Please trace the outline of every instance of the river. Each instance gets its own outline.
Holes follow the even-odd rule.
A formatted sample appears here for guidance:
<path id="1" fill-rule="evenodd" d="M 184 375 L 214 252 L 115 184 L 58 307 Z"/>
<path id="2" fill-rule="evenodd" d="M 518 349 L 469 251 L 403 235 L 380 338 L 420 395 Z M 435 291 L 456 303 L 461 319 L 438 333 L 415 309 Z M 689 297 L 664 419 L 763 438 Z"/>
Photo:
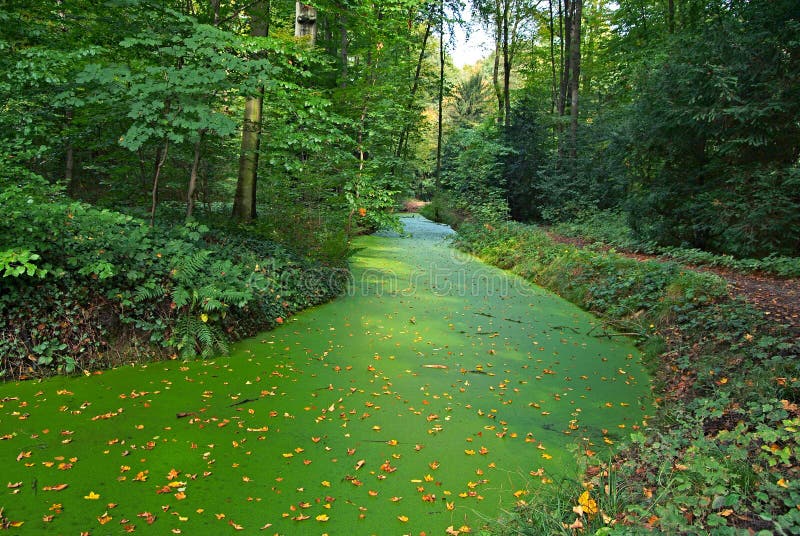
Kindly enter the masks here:
<path id="1" fill-rule="evenodd" d="M 323 535 L 429 535 L 470 530 L 476 534 L 543 487 L 578 477 L 575 451 L 608 452 L 642 422 L 649 403 L 649 380 L 634 346 L 625 337 L 606 337 L 600 321 L 558 297 L 453 249 L 447 241 L 453 231 L 417 216 L 403 217 L 407 237 L 387 232 L 359 238 L 348 295 L 287 319 L 280 328 L 234 345 L 232 355 L 204 361 L 166 362 L 124 367 L 90 376 L 0 385 L 0 465 L 8 485 L 0 502 L 6 523 L 23 523 L 11 533 L 112 534 L 215 534 L 239 530 L 247 534 Z"/>

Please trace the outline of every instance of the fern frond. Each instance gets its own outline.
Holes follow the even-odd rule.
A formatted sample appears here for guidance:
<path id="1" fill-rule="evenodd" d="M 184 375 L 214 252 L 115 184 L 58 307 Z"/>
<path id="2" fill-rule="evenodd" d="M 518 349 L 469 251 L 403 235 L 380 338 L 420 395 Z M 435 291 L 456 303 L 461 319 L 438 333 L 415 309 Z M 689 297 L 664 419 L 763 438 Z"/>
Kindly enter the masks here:
<path id="1" fill-rule="evenodd" d="M 165 289 L 160 285 L 151 280 L 135 288 L 133 295 L 133 300 L 136 302 L 141 302 L 154 300 L 163 297 L 165 294 Z"/>
<path id="2" fill-rule="evenodd" d="M 173 267 L 174 279 L 181 283 L 190 285 L 196 279 L 198 275 L 207 265 L 208 259 L 212 252 L 208 250 L 200 250 L 189 255 L 183 256 L 179 258 Z"/>

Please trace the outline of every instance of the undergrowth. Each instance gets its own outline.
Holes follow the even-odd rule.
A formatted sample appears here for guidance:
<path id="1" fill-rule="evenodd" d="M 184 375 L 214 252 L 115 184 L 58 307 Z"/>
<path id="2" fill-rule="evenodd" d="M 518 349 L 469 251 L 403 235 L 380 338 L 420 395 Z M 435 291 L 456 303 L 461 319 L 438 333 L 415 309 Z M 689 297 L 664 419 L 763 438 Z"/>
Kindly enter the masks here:
<path id="1" fill-rule="evenodd" d="M 500 534 L 521 534 L 795 534 L 800 533 L 800 349 L 800 342 L 744 302 L 727 295 L 724 282 L 717 276 L 690 271 L 673 262 L 640 262 L 612 253 L 554 243 L 542 229 L 511 223 L 498 225 L 461 225 L 455 245 L 490 263 L 512 271 L 555 292 L 601 317 L 609 326 L 638 340 L 653 377 L 655 413 L 642 428 L 633 432 L 612 460 L 600 460 L 591 448 L 586 449 L 584 478 L 553 497 L 544 494 L 525 501 L 505 520 Z"/>
<path id="2" fill-rule="evenodd" d="M 138 356 L 204 356 L 226 352 L 228 343 L 283 322 L 287 316 L 340 294 L 346 277 L 343 268 L 305 260 L 259 235 L 257 229 L 229 225 L 222 231 L 194 222 L 149 226 L 144 220 L 110 210 L 102 210 L 66 198 L 60 189 L 22 168 L 5 163 L 0 166 L 0 202 L 6 215 L 0 222 L 0 325 L 0 377 L 8 379 L 95 370 Z"/>
<path id="3" fill-rule="evenodd" d="M 760 272 L 773 274 L 785 278 L 793 278 L 800 277 L 800 258 L 774 255 L 760 259 L 746 258 L 738 258 L 731 255 L 717 254 L 690 247 L 661 245 L 638 238 L 625 220 L 625 216 L 615 211 L 602 211 L 584 214 L 574 221 L 558 223 L 552 227 L 554 231 L 565 236 L 585 238 L 595 242 L 628 251 L 639 252 L 664 256 L 681 263 L 702 266 L 718 267 L 746 273 Z"/>

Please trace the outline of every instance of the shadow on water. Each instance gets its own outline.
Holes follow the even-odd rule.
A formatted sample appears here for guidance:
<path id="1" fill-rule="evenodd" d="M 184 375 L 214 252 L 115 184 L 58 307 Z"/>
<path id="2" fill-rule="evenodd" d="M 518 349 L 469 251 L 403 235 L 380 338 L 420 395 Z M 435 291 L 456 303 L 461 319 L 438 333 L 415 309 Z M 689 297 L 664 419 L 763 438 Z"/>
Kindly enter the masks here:
<path id="1" fill-rule="evenodd" d="M 9 485 L 0 504 L 8 520 L 24 521 L 24 532 L 92 533 L 213 534 L 242 527 L 248 534 L 444 534 L 448 526 L 478 528 L 540 487 L 577 472 L 569 445 L 603 451 L 643 418 L 649 382 L 630 341 L 599 339 L 588 334 L 599 321 L 559 298 L 453 250 L 445 241 L 451 230 L 418 217 L 403 218 L 408 234 L 361 237 L 349 292 L 337 301 L 299 314 L 279 329 L 239 343 L 230 357 L 206 361 L 161 363 L 123 368 L 86 378 L 61 379 L 0 386 L 0 462 Z"/>

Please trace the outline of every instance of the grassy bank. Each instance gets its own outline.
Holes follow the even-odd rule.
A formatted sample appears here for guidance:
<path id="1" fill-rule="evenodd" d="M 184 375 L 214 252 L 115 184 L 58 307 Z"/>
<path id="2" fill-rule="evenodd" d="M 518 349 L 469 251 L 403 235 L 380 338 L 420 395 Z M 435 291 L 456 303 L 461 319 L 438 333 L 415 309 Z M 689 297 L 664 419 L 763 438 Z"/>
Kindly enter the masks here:
<path id="1" fill-rule="evenodd" d="M 800 278 L 800 258 L 772 255 L 761 259 L 737 258 L 730 255 L 716 254 L 694 248 L 661 245 L 638 238 L 622 213 L 611 210 L 606 211 L 588 212 L 573 221 L 559 223 L 553 226 L 553 230 L 562 235 L 581 238 L 598 244 L 612 247 L 627 251 L 639 252 L 664 256 L 676 261 L 697 266 L 706 266 L 717 267 L 744 273 L 765 273 L 785 278 Z"/>
<path id="2" fill-rule="evenodd" d="M 603 459 L 602 448 L 584 458 L 585 481 L 554 488 L 552 495 L 535 498 L 523 504 L 506 520 L 509 533 L 544 534 L 569 533 L 631 534 L 651 532 L 673 534 L 795 534 L 800 532 L 800 361 L 800 343 L 748 305 L 727 295 L 724 282 L 715 276 L 688 271 L 677 263 L 641 262 L 617 255 L 553 243 L 542 230 L 520 224 L 482 225 L 466 224 L 459 228 L 457 247 L 551 290 L 601 317 L 613 328 L 638 340 L 653 376 L 656 411 L 646 427 L 631 432 L 625 446 L 611 459 Z"/>
<path id="3" fill-rule="evenodd" d="M 326 301 L 342 292 L 345 270 L 306 259 L 272 242 L 256 227 L 168 220 L 151 227 L 145 220 L 111 210 L 101 209 L 66 198 L 59 189 L 19 167 L 5 165 L 0 168 L 0 201 L 6 216 L 0 223 L 0 370 L 0 378 L 8 379 L 97 370 L 137 358 L 191 356 L 225 352 L 230 342 L 274 326 L 298 310 Z"/>

